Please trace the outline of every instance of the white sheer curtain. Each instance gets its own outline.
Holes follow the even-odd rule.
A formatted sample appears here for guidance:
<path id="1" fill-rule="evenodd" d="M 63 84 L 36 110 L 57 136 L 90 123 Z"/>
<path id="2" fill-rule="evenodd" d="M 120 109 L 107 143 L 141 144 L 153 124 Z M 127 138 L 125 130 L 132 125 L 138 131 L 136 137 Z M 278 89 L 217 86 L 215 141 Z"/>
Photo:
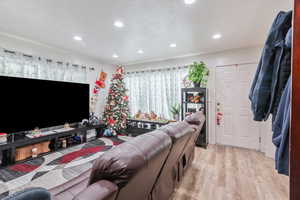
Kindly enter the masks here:
<path id="1" fill-rule="evenodd" d="M 7 76 L 30 78 L 50 80 L 62 81 L 83 83 L 87 83 L 87 75 L 88 71 L 87 67 L 83 66 L 73 65 L 72 64 L 53 61 L 41 58 L 40 57 L 28 56 L 18 52 L 11 52 L 4 49 L 0 47 L 0 75 Z"/>
<path id="2" fill-rule="evenodd" d="M 168 119 L 172 119 L 172 115 L 170 112 L 170 107 L 176 104 L 180 104 L 181 100 L 181 95 L 182 81 L 188 73 L 188 68 L 173 68 L 171 69 L 164 69 L 152 71 L 148 71 L 134 72 L 130 73 L 125 76 L 125 80 L 126 86 L 128 90 L 130 110 L 132 116 L 140 110 L 148 113 L 153 111 L 160 116 L 164 117 Z"/>

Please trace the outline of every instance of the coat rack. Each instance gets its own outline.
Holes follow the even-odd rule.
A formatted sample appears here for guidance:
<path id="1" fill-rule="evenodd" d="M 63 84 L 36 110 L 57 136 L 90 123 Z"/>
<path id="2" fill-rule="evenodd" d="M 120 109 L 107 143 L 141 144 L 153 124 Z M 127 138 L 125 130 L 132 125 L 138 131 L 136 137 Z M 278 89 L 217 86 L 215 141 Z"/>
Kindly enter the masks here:
<path id="1" fill-rule="evenodd" d="M 300 124 L 299 126 L 300 120 L 300 0 L 294 0 L 294 11 L 293 32 L 294 30 L 293 37 L 293 46 L 292 53 L 293 51 L 292 60 L 292 100 L 291 105 L 292 103 L 291 115 L 290 138 L 290 200 L 300 200 Z"/>

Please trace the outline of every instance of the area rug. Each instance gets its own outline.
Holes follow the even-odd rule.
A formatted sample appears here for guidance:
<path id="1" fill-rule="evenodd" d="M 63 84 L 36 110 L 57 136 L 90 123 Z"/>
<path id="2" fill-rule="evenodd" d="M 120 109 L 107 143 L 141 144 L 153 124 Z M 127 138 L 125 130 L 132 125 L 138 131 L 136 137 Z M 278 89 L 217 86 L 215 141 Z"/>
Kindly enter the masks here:
<path id="1" fill-rule="evenodd" d="M 41 187 L 49 189 L 64 183 L 76 177 L 92 167 L 92 162 L 106 151 L 122 143 L 131 139 L 131 137 L 123 136 L 119 136 L 115 138 L 100 138 L 93 141 L 56 152 L 50 154 L 42 157 L 20 163 L 1 169 L 0 170 L 0 199 L 8 195 L 26 188 L 33 187 Z"/>

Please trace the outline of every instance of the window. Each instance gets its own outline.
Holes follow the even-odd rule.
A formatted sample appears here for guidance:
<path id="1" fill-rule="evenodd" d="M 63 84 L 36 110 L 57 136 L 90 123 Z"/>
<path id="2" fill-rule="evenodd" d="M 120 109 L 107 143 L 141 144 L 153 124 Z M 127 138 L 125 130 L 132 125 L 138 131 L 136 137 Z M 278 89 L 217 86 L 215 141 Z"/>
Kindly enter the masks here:
<path id="1" fill-rule="evenodd" d="M 0 47 L 0 75 L 18 77 L 31 78 L 51 80 L 62 81 L 76 82 L 83 83 L 87 83 L 87 74 L 88 72 L 86 66 L 71 65 L 71 64 L 53 61 L 48 60 L 43 58 L 25 55 L 19 52 L 14 52 L 8 51 Z"/>
<path id="2" fill-rule="evenodd" d="M 169 119 L 172 119 L 172 115 L 170 112 L 170 106 L 181 103 L 181 95 L 182 81 L 188 73 L 188 68 L 175 68 L 173 69 L 164 69 L 160 70 L 150 71 L 133 72 L 126 75 L 125 80 L 126 86 L 128 90 L 130 110 L 132 116 L 140 110 L 145 113 L 149 113 L 153 111 L 159 116 Z"/>

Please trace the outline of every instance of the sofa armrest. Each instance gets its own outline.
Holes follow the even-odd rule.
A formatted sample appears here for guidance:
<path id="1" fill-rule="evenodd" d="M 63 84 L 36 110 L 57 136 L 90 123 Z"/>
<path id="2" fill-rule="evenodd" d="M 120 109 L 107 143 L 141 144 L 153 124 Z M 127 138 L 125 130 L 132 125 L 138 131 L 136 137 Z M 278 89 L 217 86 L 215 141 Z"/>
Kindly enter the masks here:
<path id="1" fill-rule="evenodd" d="M 101 180 L 89 186 L 76 197 L 73 199 L 76 200 L 114 200 L 116 197 L 118 189 L 117 185 L 116 185 L 113 183 L 105 180 Z"/>
<path id="2" fill-rule="evenodd" d="M 39 200 L 51 200 L 51 196 L 49 192 L 45 189 L 41 188 L 29 188 L 15 193 L 3 199 L 4 200 Z"/>

